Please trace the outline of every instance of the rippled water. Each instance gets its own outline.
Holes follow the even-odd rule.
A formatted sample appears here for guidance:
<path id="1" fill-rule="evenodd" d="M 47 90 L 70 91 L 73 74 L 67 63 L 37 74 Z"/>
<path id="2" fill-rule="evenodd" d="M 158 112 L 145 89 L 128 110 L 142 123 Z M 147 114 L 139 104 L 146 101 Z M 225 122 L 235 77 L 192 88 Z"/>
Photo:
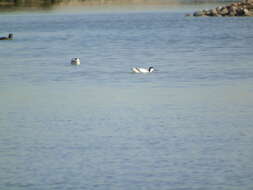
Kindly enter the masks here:
<path id="1" fill-rule="evenodd" d="M 55 189 L 142 190 L 253 190 L 253 131 L 252 127 L 253 119 L 253 53 L 253 18 L 202 18 L 184 17 L 186 10 L 178 10 L 123 11 L 65 12 L 60 11 L 46 12 L 15 12 L 1 15 L 0 24 L 0 35 L 6 35 L 10 32 L 14 33 L 14 41 L 0 41 L 0 190 L 33 190 L 37 189 L 50 190 Z M 134 74 L 129 71 L 133 66 L 155 67 L 156 72 L 145 75 Z M 81 65 L 77 67 L 69 65 L 71 57 L 80 57 Z"/>

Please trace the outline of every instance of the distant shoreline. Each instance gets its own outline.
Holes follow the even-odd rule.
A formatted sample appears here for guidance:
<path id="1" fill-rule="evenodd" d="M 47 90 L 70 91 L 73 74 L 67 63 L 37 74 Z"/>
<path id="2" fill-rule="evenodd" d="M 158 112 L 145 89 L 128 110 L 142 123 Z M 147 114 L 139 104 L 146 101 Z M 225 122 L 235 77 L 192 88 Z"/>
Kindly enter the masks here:
<path id="1" fill-rule="evenodd" d="M 22 7 L 25 8 L 47 8 L 52 6 L 63 5 L 125 5 L 129 4 L 138 5 L 191 5 L 197 4 L 214 3 L 221 3 L 236 2 L 233 0 L 2 0 L 4 1 L 0 1 L 0 8 Z"/>

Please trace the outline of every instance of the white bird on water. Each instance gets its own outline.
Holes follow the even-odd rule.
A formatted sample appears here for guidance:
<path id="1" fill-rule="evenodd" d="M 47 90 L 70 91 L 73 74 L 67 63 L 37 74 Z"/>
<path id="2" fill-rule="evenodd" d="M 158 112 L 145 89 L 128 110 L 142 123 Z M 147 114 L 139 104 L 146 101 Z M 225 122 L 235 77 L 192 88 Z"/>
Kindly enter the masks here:
<path id="1" fill-rule="evenodd" d="M 135 73 L 150 73 L 154 71 L 154 68 L 152 67 L 147 68 L 149 69 L 143 68 L 134 67 L 133 69 L 132 67 L 132 71 Z"/>
<path id="2" fill-rule="evenodd" d="M 80 58 L 72 58 L 71 60 L 71 64 L 74 65 L 80 65 Z"/>

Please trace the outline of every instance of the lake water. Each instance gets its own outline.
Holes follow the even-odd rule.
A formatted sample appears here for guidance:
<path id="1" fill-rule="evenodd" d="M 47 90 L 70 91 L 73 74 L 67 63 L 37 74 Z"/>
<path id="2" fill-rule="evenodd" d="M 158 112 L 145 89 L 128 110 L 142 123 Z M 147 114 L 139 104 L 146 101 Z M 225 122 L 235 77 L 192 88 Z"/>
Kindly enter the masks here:
<path id="1" fill-rule="evenodd" d="M 84 11 L 79 6 L 78 11 L 71 10 L 66 12 L 62 10 L 0 13 L 0 36 L 14 33 L 14 41 L 0 41 L 0 190 L 7 190 L 175 190 L 253 190 L 253 18 L 202 18 L 184 17 L 185 12 L 192 12 L 198 8 L 167 9 L 161 6 L 157 9 L 134 9 L 128 8 L 121 11 L 104 9 Z M 153 73 L 143 75 L 131 73 L 131 68 L 136 66 L 147 67 L 152 66 L 157 70 Z M 80 56 L 81 66 L 70 66 L 70 59 Z"/>

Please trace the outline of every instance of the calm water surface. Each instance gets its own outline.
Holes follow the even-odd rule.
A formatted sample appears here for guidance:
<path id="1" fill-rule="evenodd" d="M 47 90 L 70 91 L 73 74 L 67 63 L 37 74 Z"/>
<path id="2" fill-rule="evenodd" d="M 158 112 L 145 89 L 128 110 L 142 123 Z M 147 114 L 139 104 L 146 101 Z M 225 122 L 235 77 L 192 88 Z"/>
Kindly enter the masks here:
<path id="1" fill-rule="evenodd" d="M 73 12 L 56 11 L 48 12 L 17 12 L 0 14 L 0 36 L 13 32 L 15 40 L 0 42 L 0 190 L 77 190 L 81 189 L 98 190 L 253 190 L 253 184 L 253 52 L 253 18 L 200 18 L 184 17 L 186 10 L 157 10 L 141 11 L 115 11 Z M 145 75 L 131 74 L 130 69 L 135 66 L 156 67 L 156 72 Z M 71 57 L 80 57 L 81 65 L 77 67 L 69 65 Z"/>

